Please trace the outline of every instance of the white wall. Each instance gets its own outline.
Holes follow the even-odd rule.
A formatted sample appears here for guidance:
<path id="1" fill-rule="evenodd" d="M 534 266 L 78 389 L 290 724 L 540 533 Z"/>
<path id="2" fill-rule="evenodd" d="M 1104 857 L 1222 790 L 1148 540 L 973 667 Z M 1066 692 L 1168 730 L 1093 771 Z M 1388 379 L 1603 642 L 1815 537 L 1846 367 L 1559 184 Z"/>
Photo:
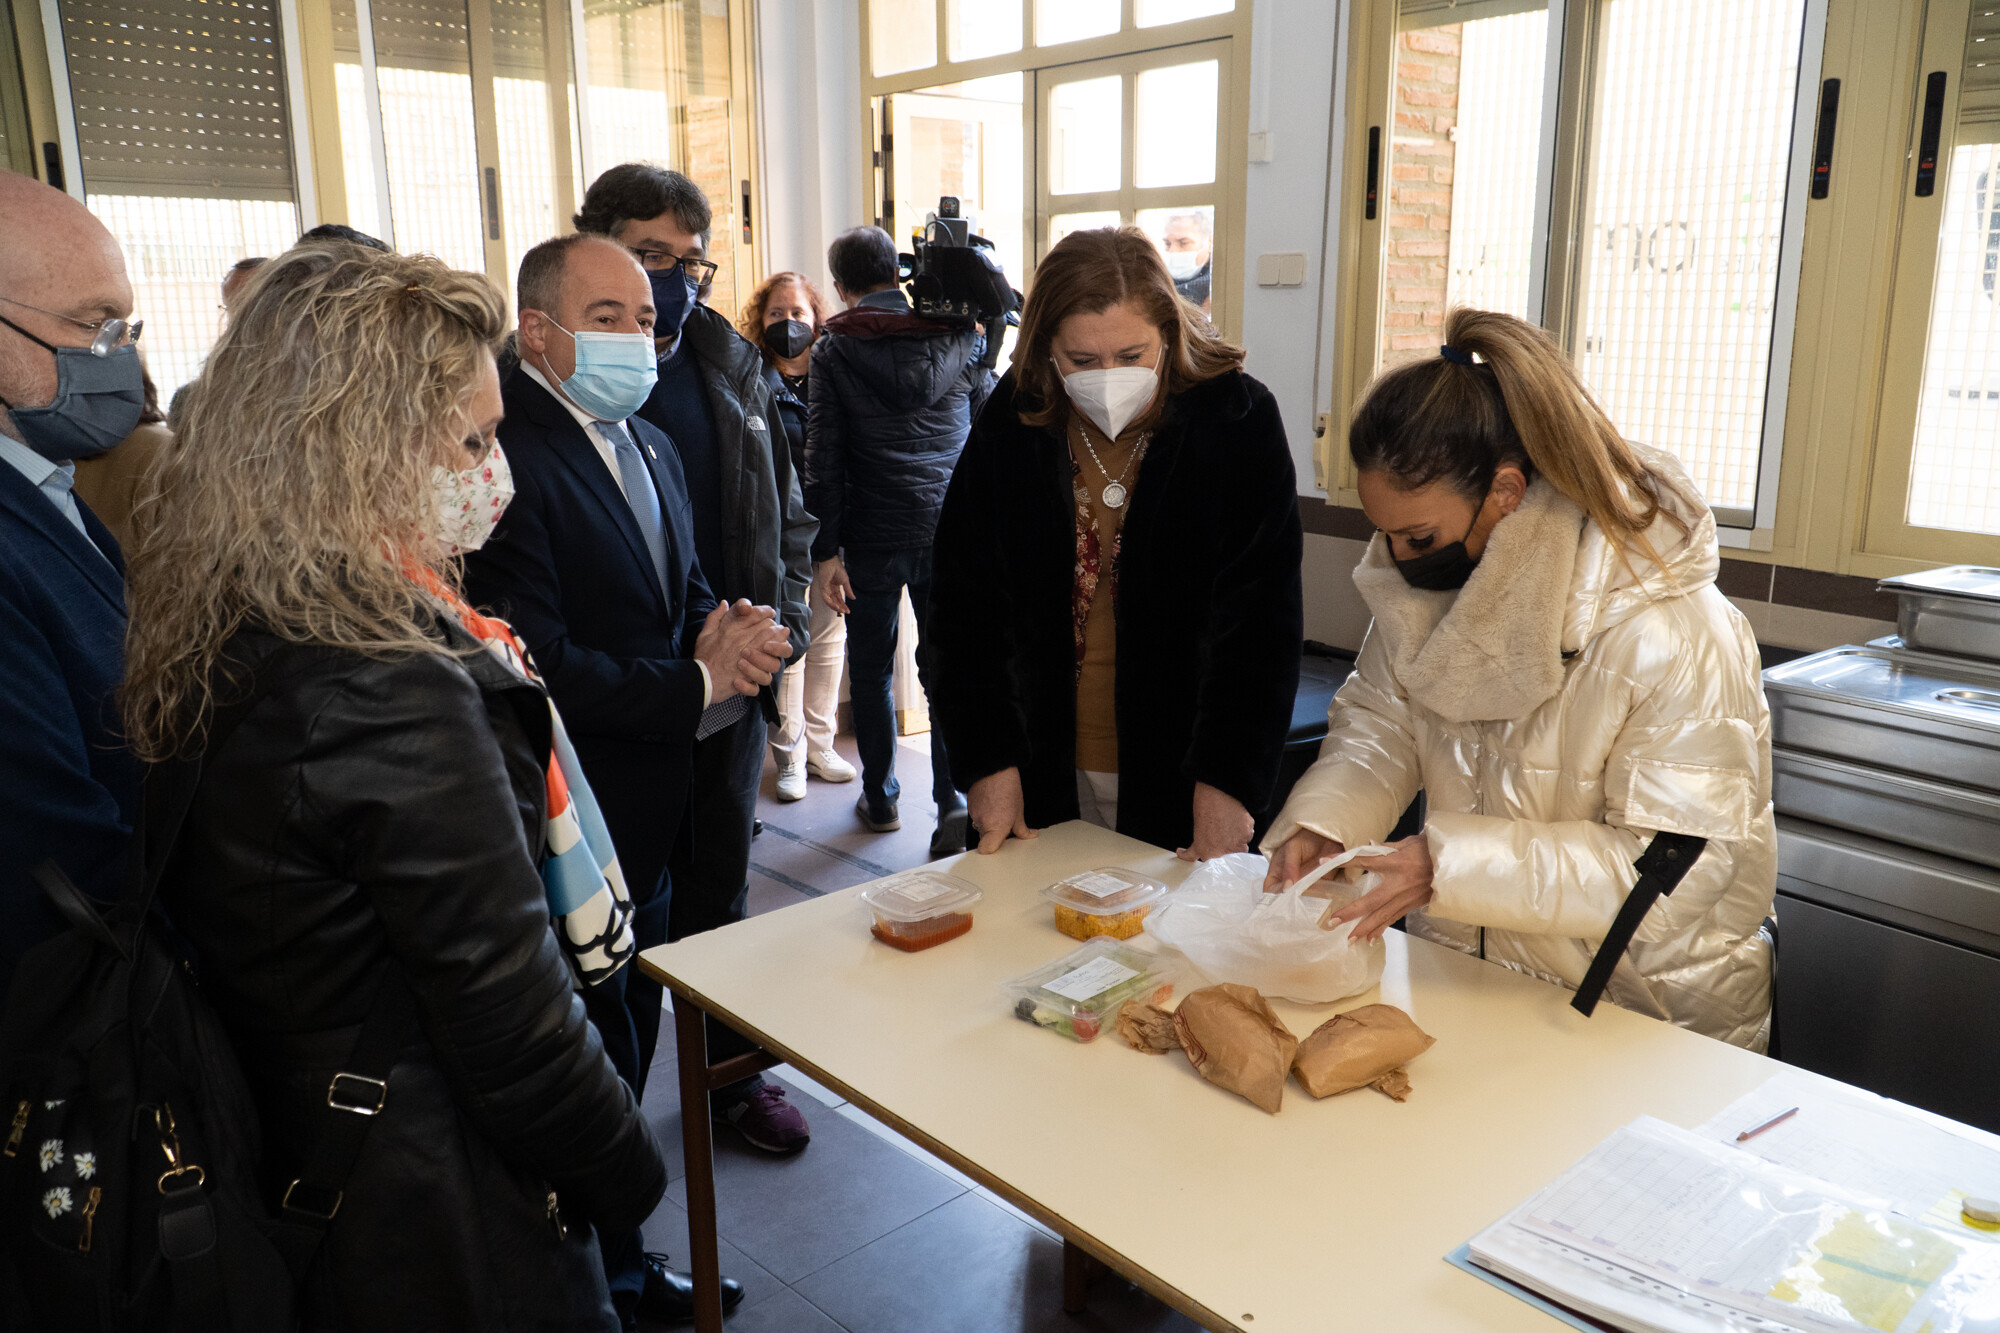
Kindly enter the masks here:
<path id="1" fill-rule="evenodd" d="M 1245 248 L 1243 340 L 1249 355 L 1248 370 L 1272 390 L 1281 407 L 1302 494 L 1324 494 L 1314 488 L 1313 425 L 1317 413 L 1328 408 L 1319 396 L 1332 353 L 1322 336 L 1322 311 L 1331 309 L 1334 291 L 1325 264 L 1335 251 L 1327 223 L 1330 145 L 1335 145 L 1339 39 L 1347 8 L 1346 0 L 1254 0 L 1249 132 L 1264 134 L 1271 160 L 1248 164 L 1244 211 Z M 1259 288 L 1254 281 L 1259 254 L 1291 252 L 1307 255 L 1307 280 L 1297 288 Z"/>
<path id="2" fill-rule="evenodd" d="M 764 260 L 767 271 L 797 270 L 812 276 L 832 300 L 832 284 L 825 265 L 826 247 L 839 232 L 869 220 L 862 216 L 865 147 L 861 111 L 858 0 L 760 0 L 756 7 L 756 53 L 761 163 L 764 180 Z"/>

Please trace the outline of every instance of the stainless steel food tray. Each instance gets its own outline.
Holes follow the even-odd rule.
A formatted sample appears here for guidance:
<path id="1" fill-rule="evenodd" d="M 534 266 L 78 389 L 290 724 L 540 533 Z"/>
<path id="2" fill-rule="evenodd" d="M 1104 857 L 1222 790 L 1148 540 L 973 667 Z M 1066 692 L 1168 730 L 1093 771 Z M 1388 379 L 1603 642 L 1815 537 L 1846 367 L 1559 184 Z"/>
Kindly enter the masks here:
<path id="1" fill-rule="evenodd" d="M 1860 913 L 1944 937 L 2000 956 L 2000 871 L 1817 823 L 1782 815 L 1776 819 L 1780 889 L 1836 909 Z"/>
<path id="2" fill-rule="evenodd" d="M 1773 799 L 1777 812 L 1991 867 L 2000 868 L 2000 796 L 1814 755 L 1780 750 L 1773 755 Z"/>
<path id="3" fill-rule="evenodd" d="M 1917 651 L 1942 652 L 2000 662 L 2000 568 L 1961 565 L 1881 580 L 1879 590 L 1896 594 L 1899 600 L 1898 633 L 1908 647 Z"/>
<path id="4" fill-rule="evenodd" d="M 2000 792 L 2000 666 L 1872 647 L 1842 647 L 1778 665 L 1763 673 L 1777 747 L 1865 763 L 1942 782 Z"/>

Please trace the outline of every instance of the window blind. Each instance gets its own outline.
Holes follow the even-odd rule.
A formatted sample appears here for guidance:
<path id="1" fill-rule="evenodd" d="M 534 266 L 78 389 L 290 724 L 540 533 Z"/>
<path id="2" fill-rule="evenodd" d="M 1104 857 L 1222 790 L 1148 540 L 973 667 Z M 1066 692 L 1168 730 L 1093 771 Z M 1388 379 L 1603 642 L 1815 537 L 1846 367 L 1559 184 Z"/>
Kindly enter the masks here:
<path id="1" fill-rule="evenodd" d="M 466 75 L 470 69 L 467 20 L 463 4 L 445 0 L 370 0 L 377 67 Z"/>
<path id="2" fill-rule="evenodd" d="M 1397 11 L 1397 31 L 1408 31 L 1473 21 L 1547 9 L 1549 0 L 1403 0 Z"/>
<path id="3" fill-rule="evenodd" d="M 2000 138 L 2000 4 L 1987 0 L 1976 0 L 1970 14 L 1959 98 L 1958 141 L 1962 143 L 1988 143 Z"/>
<path id="4" fill-rule="evenodd" d="M 272 0 L 58 0 L 86 190 L 94 194 L 293 201 L 294 193 L 279 14 Z"/>

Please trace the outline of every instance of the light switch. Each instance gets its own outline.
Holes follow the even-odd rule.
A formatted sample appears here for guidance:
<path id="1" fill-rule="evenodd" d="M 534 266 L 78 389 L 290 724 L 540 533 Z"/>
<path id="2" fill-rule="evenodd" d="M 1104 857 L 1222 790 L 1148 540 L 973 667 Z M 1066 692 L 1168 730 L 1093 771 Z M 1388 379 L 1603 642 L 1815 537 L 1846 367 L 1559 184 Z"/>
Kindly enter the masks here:
<path id="1" fill-rule="evenodd" d="M 1296 287 L 1304 285 L 1307 269 L 1307 256 L 1301 252 L 1259 254 L 1257 261 L 1257 281 L 1259 286 L 1274 287 Z"/>
<path id="2" fill-rule="evenodd" d="M 1248 134 L 1248 150 L 1247 161 L 1255 163 L 1267 163 L 1272 160 L 1269 131 L 1253 131 Z"/>

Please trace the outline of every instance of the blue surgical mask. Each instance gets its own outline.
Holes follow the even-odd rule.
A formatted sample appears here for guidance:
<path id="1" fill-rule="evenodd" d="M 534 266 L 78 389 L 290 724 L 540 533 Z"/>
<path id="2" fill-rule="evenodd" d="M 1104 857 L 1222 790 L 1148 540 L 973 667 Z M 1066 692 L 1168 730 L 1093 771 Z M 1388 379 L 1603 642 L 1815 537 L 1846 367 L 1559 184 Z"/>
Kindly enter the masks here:
<path id="1" fill-rule="evenodd" d="M 100 358 L 87 348 L 55 347 L 0 316 L 0 322 L 55 354 L 58 386 L 53 400 L 44 407 L 19 407 L 0 399 L 24 442 L 40 456 L 57 463 L 100 456 L 122 442 L 137 425 L 145 407 L 144 372 L 135 346 L 129 343 Z"/>
<path id="2" fill-rule="evenodd" d="M 685 270 L 678 267 L 668 271 L 649 271 L 647 275 L 651 284 L 655 308 L 654 337 L 660 339 L 677 338 L 696 302 L 697 288 L 689 280 Z"/>
<path id="3" fill-rule="evenodd" d="M 634 414 L 647 400 L 657 380 L 656 357 L 651 337 L 643 333 L 571 332 L 548 318 L 549 325 L 569 335 L 576 345 L 575 372 L 559 384 L 564 394 L 580 408 L 604 421 L 622 421 Z"/>

